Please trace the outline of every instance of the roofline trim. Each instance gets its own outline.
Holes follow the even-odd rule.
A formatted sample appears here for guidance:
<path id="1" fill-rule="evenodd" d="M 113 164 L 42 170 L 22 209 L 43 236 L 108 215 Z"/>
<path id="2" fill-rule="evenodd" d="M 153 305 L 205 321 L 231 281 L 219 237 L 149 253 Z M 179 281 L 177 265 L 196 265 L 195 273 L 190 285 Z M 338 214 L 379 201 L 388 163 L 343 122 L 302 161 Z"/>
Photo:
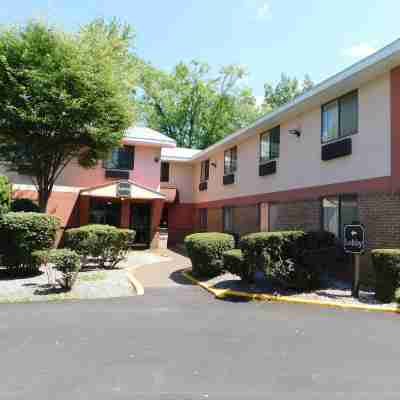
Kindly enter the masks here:
<path id="1" fill-rule="evenodd" d="M 268 122 L 279 117 L 284 116 L 287 112 L 291 111 L 304 102 L 314 97 L 335 86 L 344 80 L 348 79 L 364 70 L 381 62 L 400 51 L 400 38 L 381 49 L 328 78 L 324 80 L 302 95 L 296 98 L 292 101 L 261 117 L 248 126 L 228 135 L 224 138 L 205 149 L 191 158 L 191 161 L 198 160 L 216 149 L 238 138 L 251 129 L 255 129 Z"/>

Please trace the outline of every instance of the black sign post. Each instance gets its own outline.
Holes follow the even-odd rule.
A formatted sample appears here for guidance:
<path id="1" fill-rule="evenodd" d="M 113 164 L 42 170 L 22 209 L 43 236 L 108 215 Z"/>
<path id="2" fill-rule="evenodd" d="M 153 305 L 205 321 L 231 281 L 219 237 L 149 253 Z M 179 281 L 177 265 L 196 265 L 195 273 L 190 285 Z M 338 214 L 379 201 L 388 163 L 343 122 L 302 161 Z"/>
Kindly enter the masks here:
<path id="1" fill-rule="evenodd" d="M 360 273 L 360 256 L 363 252 L 365 248 L 365 243 L 366 239 L 365 234 L 365 228 L 360 224 L 352 224 L 344 226 L 344 250 L 348 253 L 353 254 L 353 258 L 354 272 L 352 290 L 352 296 L 359 299 Z"/>

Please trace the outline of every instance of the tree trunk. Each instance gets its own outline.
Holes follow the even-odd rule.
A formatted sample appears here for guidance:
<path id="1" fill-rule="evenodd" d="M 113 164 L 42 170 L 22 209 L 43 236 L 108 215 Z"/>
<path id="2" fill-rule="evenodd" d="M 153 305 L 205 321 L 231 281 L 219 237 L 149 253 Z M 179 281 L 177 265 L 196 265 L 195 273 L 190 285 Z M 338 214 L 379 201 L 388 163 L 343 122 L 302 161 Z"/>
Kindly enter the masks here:
<path id="1" fill-rule="evenodd" d="M 50 195 L 50 191 L 47 189 L 43 188 L 39 188 L 38 197 L 38 201 L 40 210 L 42 213 L 46 213 L 47 209 L 47 206 Z"/>

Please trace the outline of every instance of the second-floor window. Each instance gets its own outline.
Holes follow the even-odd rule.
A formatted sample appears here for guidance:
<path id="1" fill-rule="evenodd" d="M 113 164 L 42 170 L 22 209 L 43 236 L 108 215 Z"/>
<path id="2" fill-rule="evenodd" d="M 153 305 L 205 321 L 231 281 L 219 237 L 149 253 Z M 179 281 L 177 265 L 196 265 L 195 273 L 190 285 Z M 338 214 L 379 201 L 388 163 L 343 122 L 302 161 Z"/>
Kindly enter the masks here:
<path id="1" fill-rule="evenodd" d="M 111 170 L 132 170 L 134 167 L 134 147 L 120 147 L 122 148 L 117 148 L 113 150 L 109 159 L 104 161 L 104 168 Z"/>
<path id="2" fill-rule="evenodd" d="M 208 181 L 209 177 L 209 164 L 210 164 L 209 160 L 206 160 L 201 162 L 200 183 L 201 182 L 203 182 Z"/>
<path id="3" fill-rule="evenodd" d="M 275 159 L 279 157 L 280 147 L 280 127 L 278 126 L 260 135 L 260 163 L 262 163 Z"/>
<path id="4" fill-rule="evenodd" d="M 224 152 L 224 174 L 226 175 L 233 174 L 237 169 L 237 148 L 236 146 L 229 149 Z"/>
<path id="5" fill-rule="evenodd" d="M 169 182 L 169 178 L 170 166 L 168 162 L 161 162 L 161 170 L 160 181 L 163 182 Z"/>
<path id="6" fill-rule="evenodd" d="M 322 141 L 323 143 L 353 134 L 358 132 L 358 92 L 356 91 L 339 98 L 322 106 Z"/>

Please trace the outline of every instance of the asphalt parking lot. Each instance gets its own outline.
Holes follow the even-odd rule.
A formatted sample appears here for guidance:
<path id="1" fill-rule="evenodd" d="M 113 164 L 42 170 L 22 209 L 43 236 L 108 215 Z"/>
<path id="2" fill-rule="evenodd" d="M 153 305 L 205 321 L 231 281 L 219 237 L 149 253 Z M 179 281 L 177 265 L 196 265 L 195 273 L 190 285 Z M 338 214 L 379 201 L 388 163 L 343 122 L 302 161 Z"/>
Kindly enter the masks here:
<path id="1" fill-rule="evenodd" d="M 1 400 L 16 399 L 206 399 L 322 399 L 375 399 L 398 398 L 400 387 L 398 372 L 400 353 L 398 344 L 399 324 L 398 315 L 390 314 L 330 309 L 311 306 L 271 303 L 217 301 L 198 287 L 186 285 L 178 287 L 148 289 L 144 296 L 104 300 L 68 301 L 60 303 L 4 304 L 0 306 L 0 351 L 1 357 L 0 396 Z"/>

